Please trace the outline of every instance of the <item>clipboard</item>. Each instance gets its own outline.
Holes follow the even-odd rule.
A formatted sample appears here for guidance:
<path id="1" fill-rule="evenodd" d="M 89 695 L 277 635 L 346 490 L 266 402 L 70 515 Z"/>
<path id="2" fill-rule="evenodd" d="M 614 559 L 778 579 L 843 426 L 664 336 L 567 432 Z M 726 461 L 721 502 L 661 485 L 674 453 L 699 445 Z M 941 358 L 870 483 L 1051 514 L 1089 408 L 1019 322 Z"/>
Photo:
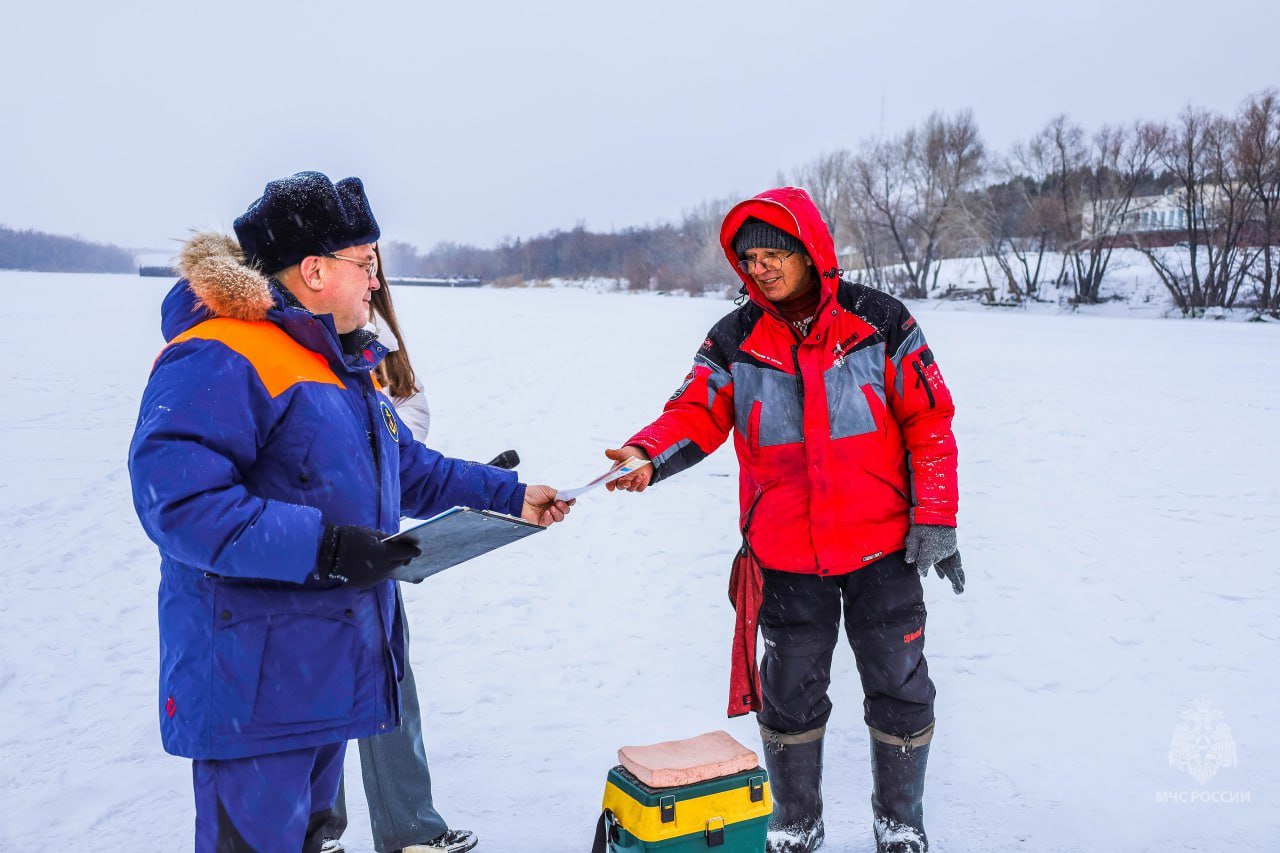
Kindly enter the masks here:
<path id="1" fill-rule="evenodd" d="M 383 540 L 411 541 L 422 553 L 411 562 L 392 573 L 390 578 L 416 583 L 444 570 L 546 529 L 517 517 L 486 510 L 474 510 L 468 507 L 456 506 Z"/>

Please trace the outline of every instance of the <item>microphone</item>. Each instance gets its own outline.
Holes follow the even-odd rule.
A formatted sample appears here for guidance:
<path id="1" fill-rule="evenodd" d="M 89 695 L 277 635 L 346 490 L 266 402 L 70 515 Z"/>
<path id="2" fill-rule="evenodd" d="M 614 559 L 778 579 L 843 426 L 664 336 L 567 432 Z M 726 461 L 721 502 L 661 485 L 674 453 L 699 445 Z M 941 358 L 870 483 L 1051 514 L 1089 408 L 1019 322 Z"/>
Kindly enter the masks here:
<path id="1" fill-rule="evenodd" d="M 492 460 L 487 463 L 490 467 L 496 467 L 506 469 L 513 469 L 517 467 L 520 462 L 520 458 L 517 452 L 512 448 L 501 453 Z"/>

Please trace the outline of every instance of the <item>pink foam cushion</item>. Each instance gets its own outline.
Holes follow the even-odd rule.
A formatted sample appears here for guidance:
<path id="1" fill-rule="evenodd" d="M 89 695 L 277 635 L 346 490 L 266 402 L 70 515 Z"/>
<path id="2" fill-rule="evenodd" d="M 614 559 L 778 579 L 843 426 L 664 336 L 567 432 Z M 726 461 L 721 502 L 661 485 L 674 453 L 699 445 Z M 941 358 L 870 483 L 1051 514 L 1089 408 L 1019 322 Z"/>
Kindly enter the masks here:
<path id="1" fill-rule="evenodd" d="M 620 763 L 643 783 L 651 787 L 660 788 L 680 786 L 750 770 L 758 766 L 758 756 L 724 731 L 715 731 L 691 738 L 643 746 L 622 747 L 618 752 Z"/>

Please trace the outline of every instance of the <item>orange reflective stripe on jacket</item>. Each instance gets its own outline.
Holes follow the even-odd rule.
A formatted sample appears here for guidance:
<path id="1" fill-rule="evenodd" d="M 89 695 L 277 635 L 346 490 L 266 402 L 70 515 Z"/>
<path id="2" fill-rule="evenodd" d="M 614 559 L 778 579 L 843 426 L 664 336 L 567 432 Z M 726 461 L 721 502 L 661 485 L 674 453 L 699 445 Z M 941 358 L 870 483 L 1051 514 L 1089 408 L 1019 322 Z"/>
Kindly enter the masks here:
<path id="1" fill-rule="evenodd" d="M 225 318 L 214 318 L 198 324 L 169 341 L 171 346 L 192 339 L 218 341 L 245 358 L 253 367 L 269 394 L 275 398 L 297 383 L 310 382 L 346 387 L 320 354 L 304 347 L 276 325 L 267 321 L 248 321 Z"/>

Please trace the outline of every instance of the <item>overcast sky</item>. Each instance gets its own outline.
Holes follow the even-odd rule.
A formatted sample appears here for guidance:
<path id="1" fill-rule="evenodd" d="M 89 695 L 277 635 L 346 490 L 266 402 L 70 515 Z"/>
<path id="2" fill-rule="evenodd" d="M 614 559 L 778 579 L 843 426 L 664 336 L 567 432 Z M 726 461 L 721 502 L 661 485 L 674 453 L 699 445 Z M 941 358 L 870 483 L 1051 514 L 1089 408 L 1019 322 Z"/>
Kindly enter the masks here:
<path id="1" fill-rule="evenodd" d="M 1002 150 L 1062 111 L 1091 128 L 1107 122 L 1173 118 L 1187 103 L 1233 112 L 1246 95 L 1280 84 L 1280 56 L 1274 50 L 1280 7 L 1276 0 L 879 0 L 738 2 L 434 2 L 300 3 L 56 2 L 11 4 L 4 14 L 0 70 L 0 225 L 72 234 L 132 247 L 167 248 L 194 227 L 227 229 L 270 179 L 306 169 L 362 177 L 385 236 L 427 247 L 444 240 L 485 245 L 582 223 L 598 231 L 676 219 L 703 200 L 765 190 L 780 171 L 872 135 L 896 133 L 936 110 L 972 109 L 990 149 Z"/>

